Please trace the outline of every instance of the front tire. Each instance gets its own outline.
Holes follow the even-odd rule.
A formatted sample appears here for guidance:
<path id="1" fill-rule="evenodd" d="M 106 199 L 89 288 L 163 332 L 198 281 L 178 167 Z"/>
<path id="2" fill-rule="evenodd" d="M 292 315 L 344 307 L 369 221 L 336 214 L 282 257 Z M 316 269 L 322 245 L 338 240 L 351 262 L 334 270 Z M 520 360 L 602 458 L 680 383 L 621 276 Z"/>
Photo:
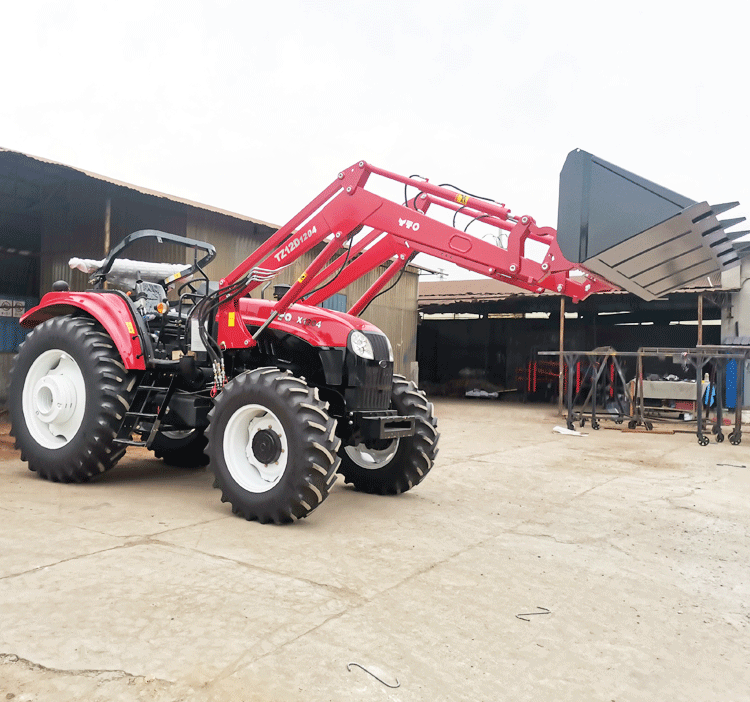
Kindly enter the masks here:
<path id="1" fill-rule="evenodd" d="M 394 375 L 391 404 L 401 416 L 416 415 L 414 436 L 388 441 L 379 441 L 345 447 L 341 453 L 341 463 L 340 472 L 346 481 L 362 492 L 386 495 L 395 495 L 409 490 L 419 484 L 431 469 L 438 451 L 437 421 L 434 416 L 432 404 L 413 382 L 409 382 L 402 376 Z"/>
<path id="2" fill-rule="evenodd" d="M 216 480 L 214 486 L 222 490 L 222 502 L 230 502 L 233 512 L 249 520 L 280 524 L 306 517 L 327 497 L 340 463 L 336 453 L 341 441 L 335 435 L 336 421 L 328 416 L 326 404 L 319 399 L 317 392 L 291 373 L 274 368 L 261 368 L 243 373 L 229 382 L 219 394 L 209 415 L 207 451 Z"/>
<path id="3" fill-rule="evenodd" d="M 12 432 L 23 461 L 43 478 L 57 482 L 82 482 L 113 467 L 125 452 L 124 447 L 118 446 L 114 441 L 130 402 L 137 378 L 135 374 L 126 370 L 112 340 L 92 318 L 62 316 L 51 319 L 35 327 L 20 346 L 11 371 L 9 392 Z"/>

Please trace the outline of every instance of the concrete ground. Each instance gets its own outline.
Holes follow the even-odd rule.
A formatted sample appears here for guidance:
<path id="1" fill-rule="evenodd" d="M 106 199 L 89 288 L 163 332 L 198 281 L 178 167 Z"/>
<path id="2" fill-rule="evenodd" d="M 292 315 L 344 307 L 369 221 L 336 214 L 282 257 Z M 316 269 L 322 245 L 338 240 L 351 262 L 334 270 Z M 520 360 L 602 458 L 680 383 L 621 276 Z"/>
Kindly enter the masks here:
<path id="1" fill-rule="evenodd" d="M 0 457 L 3 498 L 0 510 L 0 700 L 108 701 L 119 700 L 314 701 L 333 700 L 605 700 L 750 700 L 750 435 L 740 447 L 713 442 L 701 449 L 692 435 L 636 435 L 603 429 L 578 438 L 551 432 L 560 421 L 552 408 L 486 400 L 436 402 L 442 436 L 439 460 L 422 486 L 394 499 L 354 493 L 339 479 L 328 501 L 308 519 L 287 527 L 263 526 L 236 518 L 220 500 L 208 471 L 170 469 L 141 449 L 132 450 L 113 471 L 89 485 L 59 485 L 36 479 L 5 441 Z M 364 666 L 394 689 L 349 662 Z"/>

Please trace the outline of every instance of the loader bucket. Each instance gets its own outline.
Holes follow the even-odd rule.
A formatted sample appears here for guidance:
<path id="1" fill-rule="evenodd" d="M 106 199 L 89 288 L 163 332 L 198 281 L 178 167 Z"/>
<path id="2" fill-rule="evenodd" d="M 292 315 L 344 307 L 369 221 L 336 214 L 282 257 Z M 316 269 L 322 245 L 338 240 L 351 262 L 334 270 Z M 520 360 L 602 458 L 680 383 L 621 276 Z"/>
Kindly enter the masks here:
<path id="1" fill-rule="evenodd" d="M 732 241 L 750 232 L 727 232 L 726 229 L 742 222 L 744 218 L 719 221 L 717 216 L 740 204 L 736 202 L 711 206 L 704 202 L 697 202 L 644 179 L 582 150 L 575 150 L 569 153 L 560 176 L 557 241 L 564 256 L 621 288 L 648 300 L 654 300 L 691 283 L 710 277 L 714 284 L 719 283 L 719 272 L 737 264 L 747 252 L 742 244 L 734 245 Z"/>

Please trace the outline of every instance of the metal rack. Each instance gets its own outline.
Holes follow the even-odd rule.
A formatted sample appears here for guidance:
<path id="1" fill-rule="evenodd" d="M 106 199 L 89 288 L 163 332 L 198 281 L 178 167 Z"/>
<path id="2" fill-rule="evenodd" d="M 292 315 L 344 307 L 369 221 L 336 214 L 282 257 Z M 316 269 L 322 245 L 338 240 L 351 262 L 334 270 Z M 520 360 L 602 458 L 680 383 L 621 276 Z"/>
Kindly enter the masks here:
<path id="1" fill-rule="evenodd" d="M 637 398 L 633 420 L 636 424 L 646 424 L 643 391 L 643 359 L 650 357 L 678 357 L 695 369 L 696 379 L 695 383 L 696 391 L 695 401 L 696 417 L 696 434 L 700 445 L 705 446 L 710 442 L 705 430 L 708 419 L 703 416 L 704 404 L 710 404 L 710 398 L 715 394 L 716 402 L 716 416 L 711 428 L 711 433 L 715 435 L 717 443 L 724 441 L 723 424 L 723 401 L 727 365 L 730 360 L 737 360 L 737 376 L 734 427 L 728 436 L 731 444 L 740 445 L 742 436 L 741 415 L 745 376 L 744 365 L 750 358 L 750 346 L 708 345 L 694 348 L 669 348 L 643 347 L 637 353 L 637 370 L 636 374 Z M 707 372 L 709 377 L 708 387 L 704 390 L 703 377 Z M 709 403 L 703 402 L 706 395 L 709 399 Z"/>
<path id="2" fill-rule="evenodd" d="M 723 442 L 723 398 L 727 365 L 730 360 L 737 360 L 737 375 L 734 426 L 728 436 L 731 444 L 740 445 L 742 435 L 741 414 L 744 391 L 744 364 L 750 360 L 750 346 L 723 345 L 719 346 L 706 345 L 693 348 L 642 347 L 637 352 L 619 352 L 608 346 L 589 351 L 564 351 L 563 355 L 567 369 L 566 405 L 568 429 L 573 429 L 575 422 L 584 427 L 588 419 L 595 430 L 600 426 L 599 418 L 604 414 L 605 397 L 612 399 L 605 415 L 619 424 L 627 419 L 629 428 L 644 427 L 649 431 L 653 429 L 653 408 L 646 406 L 643 385 L 643 359 L 672 357 L 695 370 L 695 391 L 696 435 L 701 446 L 709 444 L 708 429 L 709 418 L 704 411 L 704 397 L 716 396 L 716 417 L 710 428 L 710 433 L 714 434 L 717 442 Z M 589 383 L 574 395 L 571 379 L 578 363 L 584 364 L 584 376 Z M 627 358 L 636 359 L 635 391 L 631 391 L 621 361 Z M 539 352 L 540 356 L 560 356 L 558 351 Z M 709 377 L 708 385 L 704 387 L 703 378 L 707 373 Z"/>

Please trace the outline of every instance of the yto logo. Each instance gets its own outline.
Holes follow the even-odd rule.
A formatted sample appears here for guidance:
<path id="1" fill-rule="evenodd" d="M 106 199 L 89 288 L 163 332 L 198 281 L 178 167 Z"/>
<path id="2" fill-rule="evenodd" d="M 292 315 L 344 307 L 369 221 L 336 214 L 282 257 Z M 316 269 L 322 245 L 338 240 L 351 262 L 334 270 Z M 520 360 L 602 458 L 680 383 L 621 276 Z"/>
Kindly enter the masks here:
<path id="1" fill-rule="evenodd" d="M 411 220 L 403 219 L 399 218 L 399 226 L 404 227 L 411 230 L 415 232 L 419 230 L 420 226 L 419 222 L 412 222 Z"/>

